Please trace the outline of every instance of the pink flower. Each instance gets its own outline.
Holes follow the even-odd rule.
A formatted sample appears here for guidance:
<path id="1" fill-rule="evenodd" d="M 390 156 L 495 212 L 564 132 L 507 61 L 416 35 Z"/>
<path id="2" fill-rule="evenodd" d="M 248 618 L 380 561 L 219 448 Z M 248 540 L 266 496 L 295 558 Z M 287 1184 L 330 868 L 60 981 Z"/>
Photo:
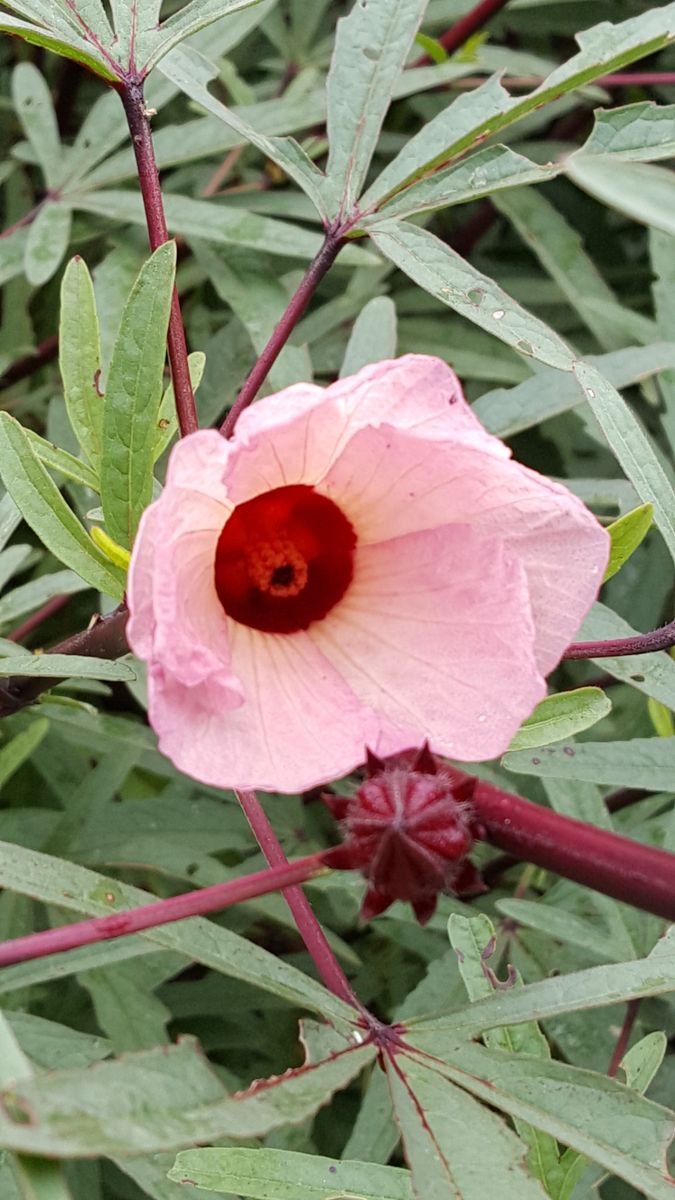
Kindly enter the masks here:
<path id="1" fill-rule="evenodd" d="M 324 389 L 300 383 L 245 410 L 231 442 L 210 430 L 183 439 L 173 450 L 164 491 L 143 517 L 133 552 L 129 583 L 129 644 L 149 665 L 149 716 L 163 750 L 182 771 L 208 784 L 292 792 L 342 776 L 364 760 L 366 746 L 384 757 L 427 739 L 434 752 L 467 762 L 488 759 L 505 751 L 515 731 L 546 692 L 544 676 L 555 666 L 596 596 L 608 554 L 608 535 L 570 492 L 511 460 L 507 448 L 483 429 L 466 403 L 454 373 L 439 359 L 413 355 L 371 366 Z"/>

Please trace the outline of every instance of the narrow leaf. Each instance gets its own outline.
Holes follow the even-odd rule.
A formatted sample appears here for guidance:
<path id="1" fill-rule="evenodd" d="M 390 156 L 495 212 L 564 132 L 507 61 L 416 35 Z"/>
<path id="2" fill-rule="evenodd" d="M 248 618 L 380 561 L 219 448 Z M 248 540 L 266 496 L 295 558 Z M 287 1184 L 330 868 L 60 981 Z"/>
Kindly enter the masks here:
<path id="1" fill-rule="evenodd" d="M 654 1031 L 641 1039 L 625 1053 L 619 1065 L 625 1074 L 627 1086 L 644 1094 L 653 1080 L 664 1058 L 667 1048 L 667 1035 L 661 1031 Z"/>
<path id="2" fill-rule="evenodd" d="M 578 153 L 569 157 L 565 164 L 565 173 L 576 185 L 601 202 L 640 223 L 665 232 L 671 235 L 675 234 L 675 180 L 670 170 L 648 164 L 625 161 L 616 161 L 612 155 L 594 155 Z"/>
<path id="3" fill-rule="evenodd" d="M 624 515 L 607 527 L 611 540 L 610 556 L 603 580 L 605 582 L 613 577 L 643 541 L 653 522 L 653 507 L 652 503 L 646 503 Z"/>
<path id="4" fill-rule="evenodd" d="M 611 155 L 615 160 L 620 159 L 631 161 L 651 161 L 662 158 L 672 158 L 675 154 L 675 105 L 659 105 L 652 101 L 645 101 L 609 110 L 599 109 L 595 111 L 593 130 L 578 154 Z"/>
<path id="5" fill-rule="evenodd" d="M 610 700 L 602 689 L 594 687 L 583 687 L 549 696 L 538 704 L 531 716 L 523 723 L 511 742 L 509 751 L 522 750 L 543 746 L 568 738 L 596 724 L 611 712 L 612 705 Z"/>
<path id="6" fill-rule="evenodd" d="M 486 1196 L 498 1195 L 501 1200 L 545 1200 L 546 1194 L 538 1181 L 529 1175 L 524 1162 L 525 1146 L 498 1116 L 440 1075 L 433 1061 L 426 1062 L 410 1055 L 400 1053 L 387 1062 L 387 1072 L 394 1110 L 401 1132 L 416 1195 L 425 1200 L 485 1200 Z"/>
<path id="7" fill-rule="evenodd" d="M 365 365 L 395 357 L 397 338 L 397 317 L 395 303 L 388 296 L 378 296 L 367 302 L 354 323 L 339 374 L 341 378 L 354 374 Z"/>
<path id="8" fill-rule="evenodd" d="M 29 1111 L 34 1119 L 29 1123 L 14 1122 L 3 1105 L 0 1109 L 0 1145 L 29 1153 L 41 1153 L 59 1157 L 123 1156 L 174 1149 L 201 1141 L 229 1137 L 256 1138 L 287 1123 L 307 1120 L 337 1090 L 346 1086 L 376 1056 L 374 1046 L 355 1046 L 309 1068 L 298 1068 L 234 1096 L 227 1093 L 197 1046 L 185 1037 L 178 1045 L 132 1054 L 82 1070 L 59 1071 L 17 1084 L 6 1098 L 14 1111 Z"/>
<path id="9" fill-rule="evenodd" d="M 0 747 L 0 787 L 2 787 L 22 764 L 29 759 L 48 731 L 50 722 L 45 718 L 39 718 L 33 720 L 29 726 L 15 735 L 10 741 Z"/>
<path id="10" fill-rule="evenodd" d="M 94 491 L 98 491 L 98 478 L 94 471 L 82 460 L 47 441 L 34 431 L 26 428 L 24 430 L 33 449 L 40 460 L 50 471 L 54 471 L 76 483 L 80 484 Z"/>
<path id="11" fill-rule="evenodd" d="M 56 188 L 61 181 L 64 164 L 64 151 L 61 145 L 56 118 L 49 88 L 42 74 L 32 63 L 22 62 L 17 65 L 12 76 L 12 90 L 15 109 L 43 174 L 47 188 Z"/>
<path id="12" fill-rule="evenodd" d="M 75 37 L 63 36 L 40 26 L 2 13 L 0 17 L 0 32 L 5 32 L 26 42 L 47 49 L 82 65 L 107 82 L 117 82 L 117 77 L 103 57 L 90 50 L 85 44 Z"/>
<path id="13" fill-rule="evenodd" d="M 544 756 L 532 755 L 529 750 L 508 753 L 504 756 L 503 766 L 514 773 L 584 780 L 608 786 L 645 788 L 655 791 L 670 791 L 675 774 L 675 738 L 631 738 L 624 742 L 585 742 L 572 745 L 558 745 L 548 748 Z"/>
<path id="14" fill-rule="evenodd" d="M 328 206 L 332 216 L 349 214 L 360 194 L 389 104 L 394 84 L 403 67 L 426 6 L 425 0 L 355 0 L 351 12 L 338 23 L 332 62 L 327 81 L 329 158 L 326 170 L 327 177 L 326 190 Z"/>
<path id="15" fill-rule="evenodd" d="M 623 470 L 643 501 L 653 503 L 655 522 L 675 560 L 675 492 L 659 461 L 641 424 L 613 386 L 595 369 L 595 368 L 579 361 L 573 369 L 586 398 L 611 448 Z"/>
<path id="16" fill-rule="evenodd" d="M 256 1149 L 233 1147 L 190 1150 L 179 1152 L 174 1166 L 169 1172 L 169 1178 L 179 1183 L 190 1183 L 205 1190 L 262 1200 L 338 1200 L 342 1197 L 363 1200 L 413 1200 L 409 1172 L 398 1168 L 261 1147 Z"/>
<path id="17" fill-rule="evenodd" d="M 546 325 L 517 304 L 491 279 L 477 270 L 431 233 L 406 222 L 390 221 L 372 228 L 369 233 L 382 253 L 419 285 L 443 303 L 526 355 L 567 371 L 572 369 L 575 357 L 563 341 Z"/>
<path id="18" fill-rule="evenodd" d="M 27 522 L 49 550 L 93 587 L 118 599 L 122 596 L 124 581 L 122 573 L 115 570 L 96 548 L 34 452 L 19 423 L 6 413 L 0 413 L 0 473 L 7 489 Z"/>
<path id="19" fill-rule="evenodd" d="M 61 310 L 59 332 L 59 362 L 66 406 L 71 425 L 81 447 L 97 475 L 100 465 L 103 411 L 103 402 L 98 390 L 101 364 L 99 327 L 92 281 L 86 263 L 77 255 L 69 263 L 64 274 L 61 289 Z"/>
<path id="20" fill-rule="evenodd" d="M 30 226 L 26 242 L 24 263 L 25 273 L 29 283 L 37 287 L 47 282 L 58 269 L 67 251 L 70 235 L 72 219 L 72 210 L 65 204 L 50 202 L 43 206 Z"/>
<path id="21" fill-rule="evenodd" d="M 168 242 L 158 248 L 141 270 L 125 306 L 111 360 L 104 403 L 103 430 L 103 449 L 101 467 L 101 498 L 108 534 L 125 548 L 132 545 L 140 517 L 152 498 L 152 468 L 154 457 L 154 442 L 161 396 L 167 331 L 175 271 L 176 243 Z"/>
<path id="22" fill-rule="evenodd" d="M 74 655 L 50 654 L 34 654 L 29 657 L 22 655 L 0 658 L 0 677 L 19 675 L 34 677 L 73 678 L 87 678 L 116 681 L 133 681 L 136 675 L 129 663 Z"/>
<path id="23" fill-rule="evenodd" d="M 573 375 L 556 370 L 546 369 L 512 388 L 499 388 L 483 394 L 474 404 L 474 411 L 490 431 L 501 437 L 507 437 L 575 407 L 583 401 Z M 617 389 L 629 386 L 675 365 L 675 342 L 660 342 L 645 346 L 633 346 L 601 355 L 587 357 L 586 362 L 592 365 Z"/>

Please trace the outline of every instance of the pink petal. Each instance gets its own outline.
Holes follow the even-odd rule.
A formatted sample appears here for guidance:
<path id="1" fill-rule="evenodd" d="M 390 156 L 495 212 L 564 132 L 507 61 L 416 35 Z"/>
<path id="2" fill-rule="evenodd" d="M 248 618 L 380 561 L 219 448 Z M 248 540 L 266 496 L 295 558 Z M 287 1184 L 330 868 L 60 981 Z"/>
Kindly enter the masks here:
<path id="1" fill-rule="evenodd" d="M 385 755 L 401 744 L 409 745 L 413 735 L 402 733 L 363 704 L 305 633 L 282 635 L 264 634 L 230 621 L 232 670 L 241 684 L 245 700 L 238 708 L 225 712 L 211 691 L 211 681 L 199 688 L 187 688 L 162 672 L 150 677 L 151 721 L 159 737 L 160 748 L 180 770 L 208 784 L 296 793 L 345 774 L 364 760 L 366 743 L 377 746 Z"/>
<path id="2" fill-rule="evenodd" d="M 388 425 L 375 429 L 365 429 L 356 434 L 320 484 L 319 490 L 339 504 L 353 525 L 361 544 L 374 543 L 447 523 L 464 523 L 503 542 L 525 570 L 536 631 L 535 648 L 539 669 L 545 674 L 557 664 L 565 647 L 572 641 L 595 597 L 608 556 L 609 536 L 583 504 L 567 490 L 514 461 L 485 455 L 481 449 L 462 441 L 441 444 L 412 438 Z"/>
<path id="3" fill-rule="evenodd" d="M 466 761 L 487 759 L 504 752 L 516 730 L 547 690 L 533 656 L 534 633 L 524 570 L 499 542 L 467 526 L 449 526 L 358 549 L 354 582 L 341 603 L 322 621 L 310 627 L 309 634 L 365 704 L 377 708 L 394 725 L 415 729 L 418 744 L 427 737 L 433 751 Z"/>
<path id="4" fill-rule="evenodd" d="M 131 614 L 127 635 L 132 649 L 142 657 L 156 661 L 166 675 L 188 687 L 197 687 L 210 679 L 212 694 L 217 691 L 220 705 L 228 707 L 242 703 L 241 688 L 230 670 L 227 620 L 214 587 L 214 558 L 217 539 L 229 513 L 222 481 L 224 440 L 215 432 L 203 432 L 181 442 L 172 455 L 169 482 L 161 496 L 143 515 L 129 573 L 128 597 Z"/>
<path id="5" fill-rule="evenodd" d="M 494 457 L 509 457 L 507 448 L 484 430 L 466 403 L 457 377 L 442 360 L 422 355 L 410 355 L 374 364 L 324 390 L 304 385 L 295 386 L 252 406 L 241 415 L 232 444 L 236 451 L 228 476 L 228 492 L 236 504 L 275 487 L 300 482 L 314 485 L 323 479 L 351 439 L 363 429 L 379 427 L 385 421 L 412 435 L 437 442 L 455 437 Z"/>

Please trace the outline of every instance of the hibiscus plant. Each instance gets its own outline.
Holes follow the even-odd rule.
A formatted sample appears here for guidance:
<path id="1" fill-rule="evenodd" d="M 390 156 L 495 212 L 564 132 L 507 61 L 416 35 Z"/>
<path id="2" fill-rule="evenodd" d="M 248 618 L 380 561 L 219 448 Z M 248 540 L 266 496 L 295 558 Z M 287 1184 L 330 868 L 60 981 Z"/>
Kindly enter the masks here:
<path id="1" fill-rule="evenodd" d="M 672 1200 L 675 1005 L 675 590 L 675 183 L 665 160 L 675 158 L 675 3 L 596 0 L 7 0 L 0 4 L 4 160 L 0 170 L 6 228 L 0 239 L 0 1200 L 171 1200 L 215 1194 L 259 1200 Z"/>

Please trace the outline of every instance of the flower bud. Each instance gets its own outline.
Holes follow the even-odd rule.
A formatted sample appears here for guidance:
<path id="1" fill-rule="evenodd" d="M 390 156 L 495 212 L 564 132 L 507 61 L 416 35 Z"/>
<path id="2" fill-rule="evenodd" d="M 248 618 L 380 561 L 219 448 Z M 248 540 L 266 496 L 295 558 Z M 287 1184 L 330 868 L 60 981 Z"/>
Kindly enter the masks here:
<path id="1" fill-rule="evenodd" d="M 436 761 L 426 745 L 415 756 L 406 755 L 386 764 L 369 753 L 367 765 L 368 777 L 352 797 L 329 795 L 324 797 L 343 831 L 344 843 L 327 853 L 324 861 L 331 867 L 361 870 L 369 885 L 360 914 L 367 920 L 386 910 L 394 900 L 409 900 L 420 923 L 427 923 L 435 909 L 439 892 L 449 892 L 456 895 L 475 895 L 485 890 L 477 871 L 467 858 L 477 832 L 470 801 L 476 782 L 474 778 Z"/>

